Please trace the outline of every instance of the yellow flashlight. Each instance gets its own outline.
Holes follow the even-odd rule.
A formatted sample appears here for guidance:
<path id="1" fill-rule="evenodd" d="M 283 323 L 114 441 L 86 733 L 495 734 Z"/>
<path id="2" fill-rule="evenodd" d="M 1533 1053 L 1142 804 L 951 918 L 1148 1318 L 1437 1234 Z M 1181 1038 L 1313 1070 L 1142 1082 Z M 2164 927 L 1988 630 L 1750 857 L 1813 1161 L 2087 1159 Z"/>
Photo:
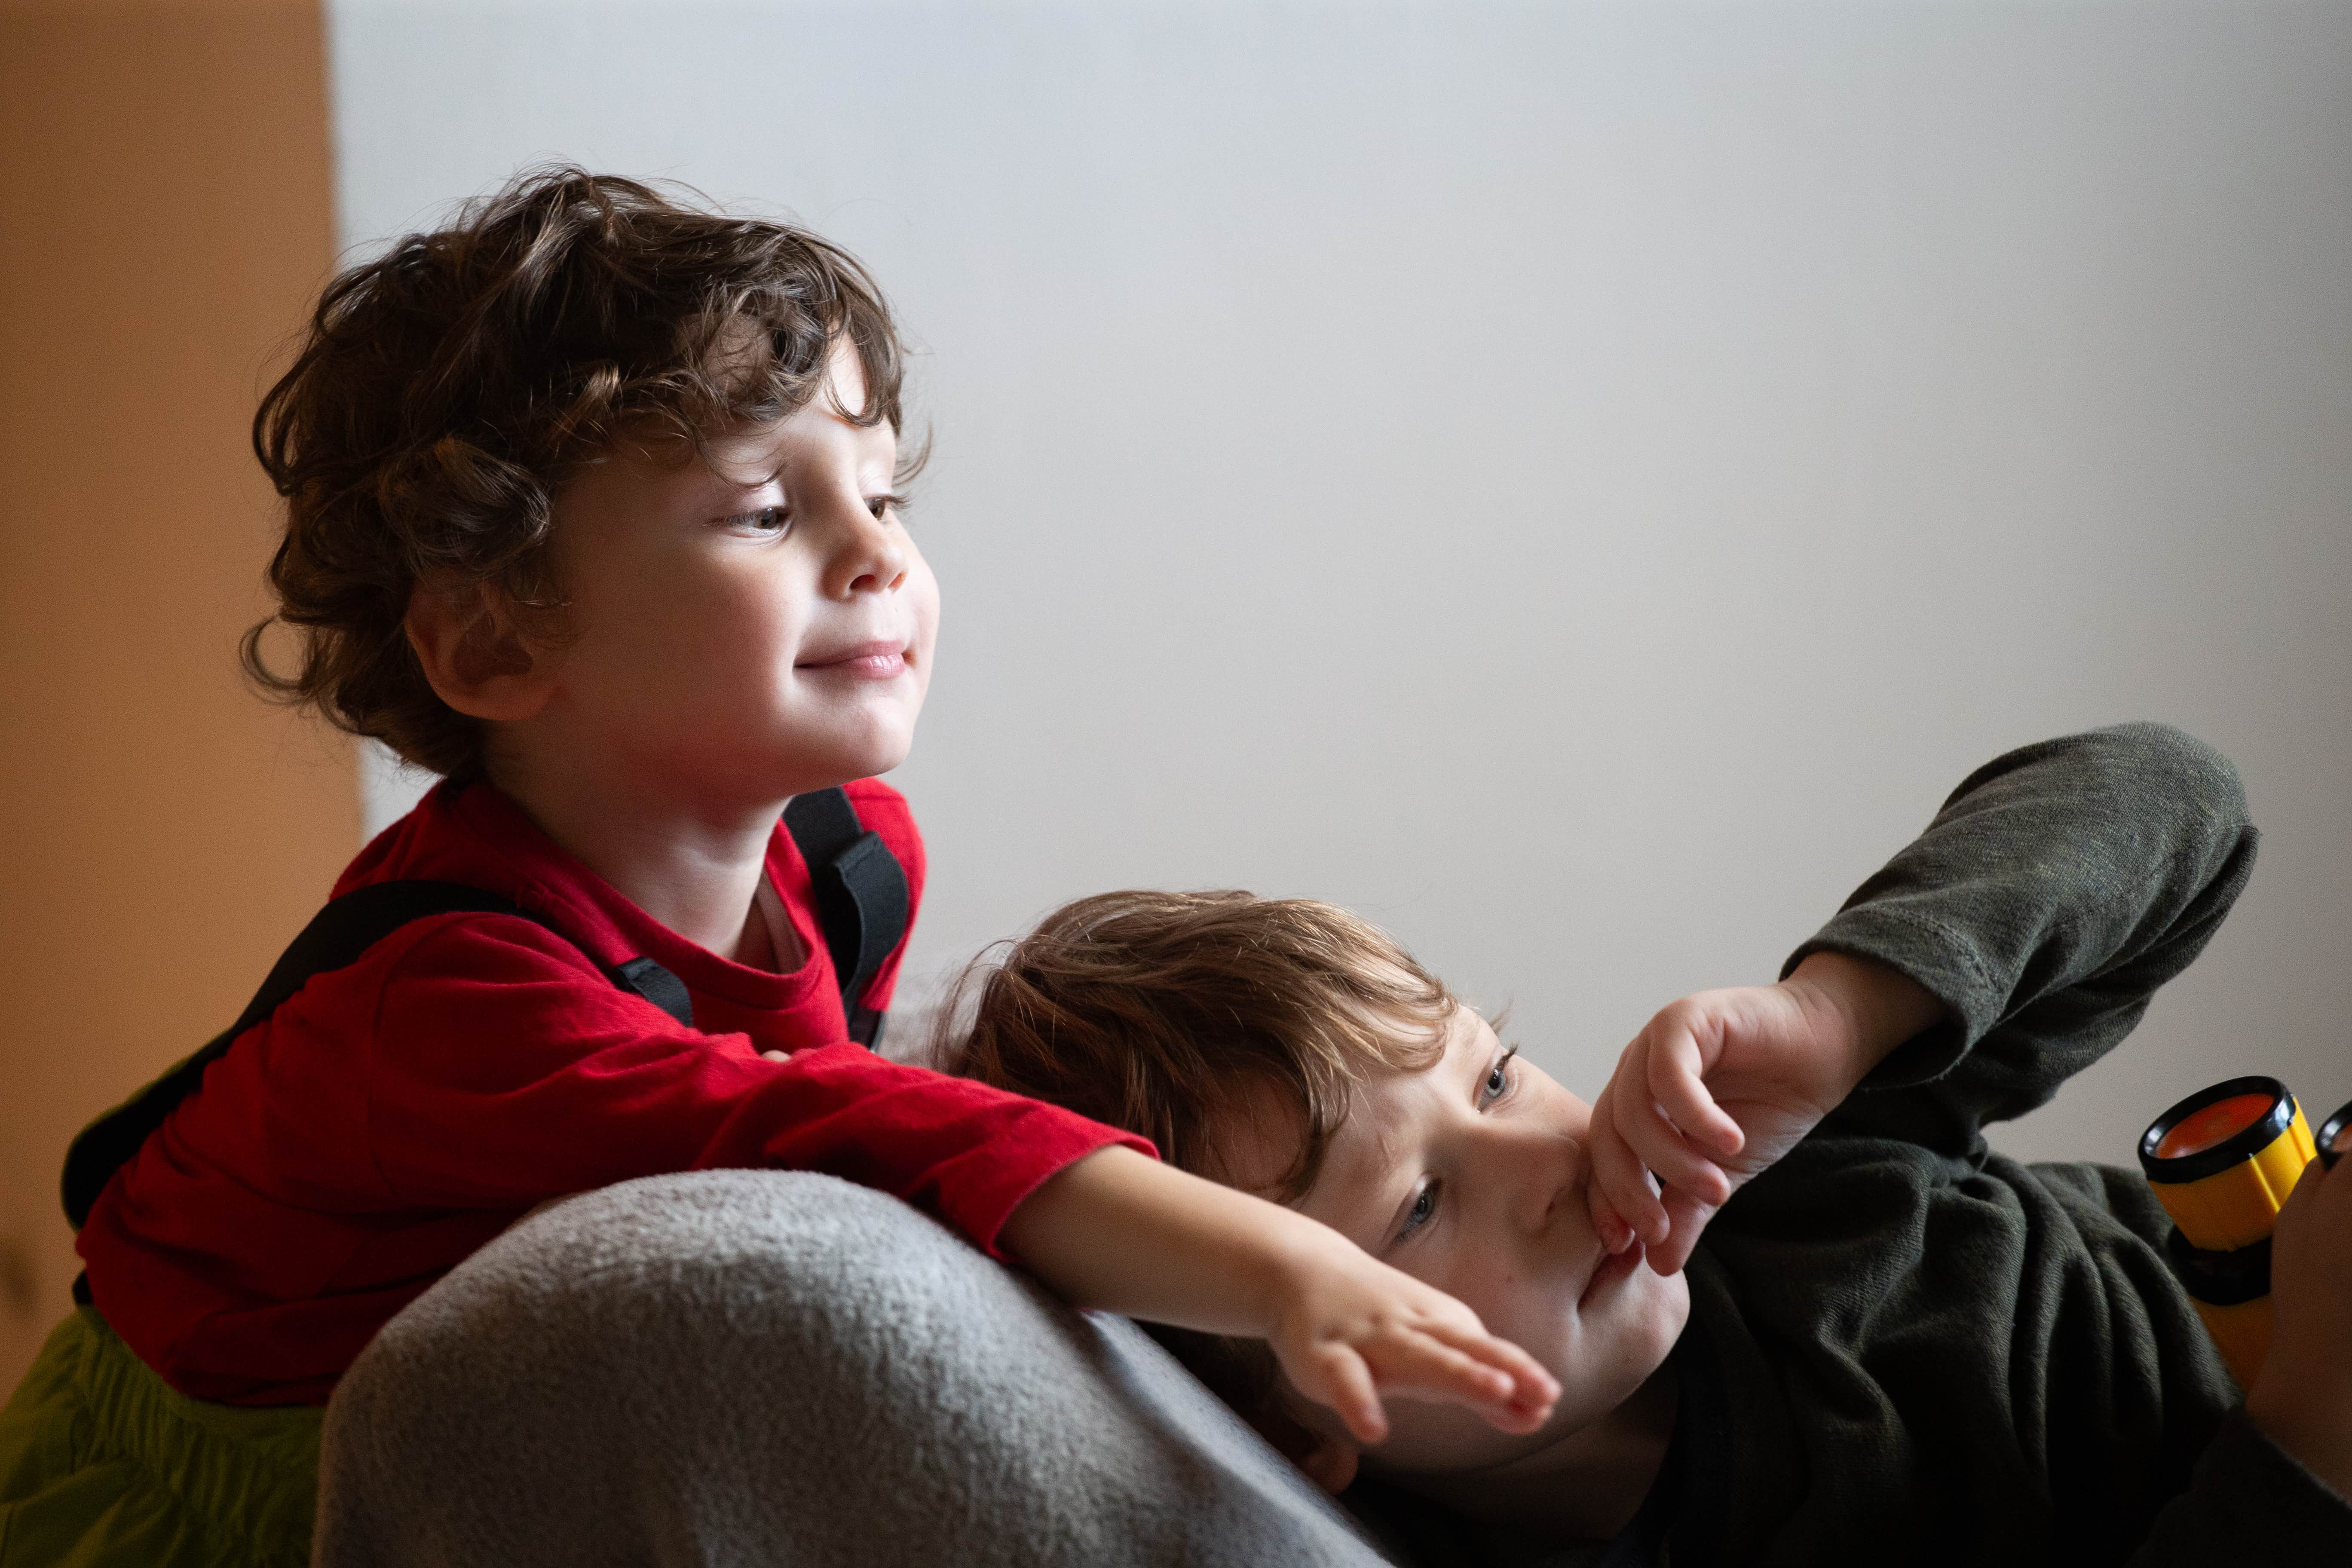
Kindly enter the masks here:
<path id="1" fill-rule="evenodd" d="M 2168 1258 L 2241 1387 L 2250 1387 L 2267 1354 L 2271 1335 L 2269 1289 L 2270 1238 L 2278 1211 L 2318 1149 L 2300 1108 L 2283 1082 L 2258 1076 L 2228 1079 L 2179 1101 L 2149 1125 L 2138 1144 L 2139 1161 L 2156 1195 L 2177 1225 L 2167 1243 Z M 2327 1125 L 2340 1133 L 2343 1111 Z"/>

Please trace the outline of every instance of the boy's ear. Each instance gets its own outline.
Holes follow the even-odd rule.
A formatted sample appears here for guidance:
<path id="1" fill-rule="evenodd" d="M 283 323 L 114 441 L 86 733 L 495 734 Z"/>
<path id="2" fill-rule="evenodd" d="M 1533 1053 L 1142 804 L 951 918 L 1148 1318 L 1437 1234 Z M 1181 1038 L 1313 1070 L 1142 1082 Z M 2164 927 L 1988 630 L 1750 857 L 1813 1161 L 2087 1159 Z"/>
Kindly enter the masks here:
<path id="1" fill-rule="evenodd" d="M 530 718 L 543 706 L 550 693 L 550 659 L 534 652 L 517 626 L 510 606 L 494 586 L 440 577 L 420 580 L 413 589 L 403 628 L 430 686 L 455 710 L 478 720 L 511 721 Z"/>

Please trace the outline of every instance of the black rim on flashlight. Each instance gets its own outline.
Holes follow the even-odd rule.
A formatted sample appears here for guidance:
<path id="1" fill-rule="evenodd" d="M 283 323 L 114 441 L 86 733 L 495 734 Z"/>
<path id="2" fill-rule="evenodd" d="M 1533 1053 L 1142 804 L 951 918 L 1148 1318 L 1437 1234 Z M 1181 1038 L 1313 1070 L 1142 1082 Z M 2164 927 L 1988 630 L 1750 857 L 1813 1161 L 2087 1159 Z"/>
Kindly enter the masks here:
<path id="1" fill-rule="evenodd" d="M 2165 1251 L 2179 1281 L 2192 1298 L 2216 1307 L 2238 1305 L 2267 1296 L 2270 1290 L 2271 1241 L 2267 1238 L 2252 1245 L 2223 1253 L 2194 1247 L 2176 1226 L 2168 1235 Z"/>
<path id="2" fill-rule="evenodd" d="M 2352 1152 L 2352 1101 L 2338 1108 L 2321 1126 L 2315 1139 L 2319 1157 L 2326 1166 L 2332 1167 L 2341 1153 Z"/>
<path id="3" fill-rule="evenodd" d="M 2260 1152 L 2289 1130 L 2297 1110 L 2296 1101 L 2282 1081 L 2267 1076 L 2247 1076 L 2217 1083 L 2174 1104 L 2147 1128 L 2137 1152 L 2144 1172 L 2150 1180 L 2184 1184 L 2223 1172 Z M 2210 1146 L 2177 1156 L 2162 1156 L 2158 1151 L 2168 1133 L 2194 1114 L 2225 1100 L 2252 1095 L 2265 1096 L 2269 1106 L 2250 1123 Z"/>

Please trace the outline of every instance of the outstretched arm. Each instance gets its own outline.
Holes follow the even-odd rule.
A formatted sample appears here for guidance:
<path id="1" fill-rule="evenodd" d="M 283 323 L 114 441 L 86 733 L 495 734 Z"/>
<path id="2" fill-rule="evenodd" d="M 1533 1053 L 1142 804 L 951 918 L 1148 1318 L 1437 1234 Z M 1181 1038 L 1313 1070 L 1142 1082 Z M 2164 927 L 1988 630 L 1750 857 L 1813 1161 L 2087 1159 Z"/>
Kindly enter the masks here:
<path id="1" fill-rule="evenodd" d="M 1406 1394 L 1467 1405 L 1502 1430 L 1521 1434 L 1539 1427 L 1559 1394 L 1556 1381 L 1526 1352 L 1488 1333 L 1463 1303 L 1371 1258 L 1338 1232 L 1291 1210 L 1160 1163 L 1132 1150 L 1114 1146 L 1087 1155 L 1051 1177 L 1015 1210 L 1001 1234 L 1001 1246 L 1073 1304 L 1208 1332 L 1265 1338 L 1298 1391 L 1335 1409 L 1360 1441 L 1374 1445 L 1388 1435 L 1381 1394 Z"/>

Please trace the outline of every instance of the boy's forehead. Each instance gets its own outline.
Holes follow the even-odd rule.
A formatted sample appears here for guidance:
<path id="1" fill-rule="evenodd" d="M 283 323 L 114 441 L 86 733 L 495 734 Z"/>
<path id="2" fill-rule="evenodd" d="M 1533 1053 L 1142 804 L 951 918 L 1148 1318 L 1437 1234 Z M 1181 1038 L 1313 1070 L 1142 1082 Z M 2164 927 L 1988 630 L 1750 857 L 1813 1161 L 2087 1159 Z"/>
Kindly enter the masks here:
<path id="1" fill-rule="evenodd" d="M 1383 1195 L 1388 1181 L 1401 1166 L 1415 1159 L 1419 1131 L 1447 1100 L 1468 1096 L 1484 1058 L 1478 1047 L 1491 1036 L 1488 1025 L 1474 1009 L 1460 1005 L 1444 1033 L 1442 1050 L 1416 1068 L 1375 1068 L 1351 1097 L 1349 1119 L 1333 1139 L 1317 1190 L 1370 1200 Z"/>
<path id="2" fill-rule="evenodd" d="M 1465 1061 L 1473 1058 L 1486 1026 L 1475 1012 L 1462 1006 L 1445 1031 L 1444 1049 L 1419 1068 L 1399 1068 L 1377 1062 L 1365 1063 L 1362 1079 L 1349 1090 L 1343 1118 L 1329 1138 L 1310 1190 L 1297 1202 L 1301 1209 L 1330 1221 L 1361 1205 L 1379 1205 L 1395 1173 L 1411 1158 L 1412 1129 L 1421 1107 L 1455 1091 Z M 1257 1194 L 1284 1202 L 1279 1182 L 1293 1167 L 1307 1136 L 1306 1117 L 1289 1092 L 1262 1080 L 1241 1089 L 1217 1120 L 1214 1139 L 1222 1180 Z"/>
<path id="3" fill-rule="evenodd" d="M 1293 1168 L 1307 1135 L 1306 1115 L 1290 1093 L 1266 1079 L 1252 1077 L 1234 1088 L 1210 1121 L 1208 1154 L 1215 1168 L 1206 1173 L 1224 1184 L 1276 1202 L 1284 1202 L 1283 1179 Z"/>
<path id="4" fill-rule="evenodd" d="M 699 451 L 717 471 L 732 479 L 747 468 L 773 466 L 772 455 L 796 423 L 808 423 L 804 416 L 841 420 L 842 414 L 858 415 L 866 408 L 867 386 L 864 361 L 846 334 L 835 336 L 828 352 L 824 384 L 807 403 L 789 415 L 754 424 L 751 422 L 707 435 L 699 447 L 665 421 L 652 420 L 624 442 L 655 462 L 669 466 L 687 466 Z M 713 355 L 711 369 L 726 381 L 730 367 L 752 357 L 749 344 L 734 349 L 724 339 Z M 862 436 L 880 432 L 884 439 L 895 439 L 887 421 L 870 429 L 850 426 Z"/>
<path id="5" fill-rule="evenodd" d="M 895 463 L 897 436 L 887 420 L 862 426 L 850 418 L 863 409 L 862 376 L 845 382 L 836 376 L 827 391 L 785 417 L 733 430 L 707 444 L 710 471 L 730 483 L 761 482 L 781 471 L 794 447 L 812 438 L 827 445 L 839 441 L 862 467 L 877 467 L 887 471 Z M 850 353 L 850 363 L 854 370 L 856 357 Z"/>
<path id="6" fill-rule="evenodd" d="M 863 358 L 848 337 L 844 334 L 835 337 L 828 355 L 827 374 L 827 393 L 844 409 L 855 412 L 865 410 L 868 391 Z"/>

